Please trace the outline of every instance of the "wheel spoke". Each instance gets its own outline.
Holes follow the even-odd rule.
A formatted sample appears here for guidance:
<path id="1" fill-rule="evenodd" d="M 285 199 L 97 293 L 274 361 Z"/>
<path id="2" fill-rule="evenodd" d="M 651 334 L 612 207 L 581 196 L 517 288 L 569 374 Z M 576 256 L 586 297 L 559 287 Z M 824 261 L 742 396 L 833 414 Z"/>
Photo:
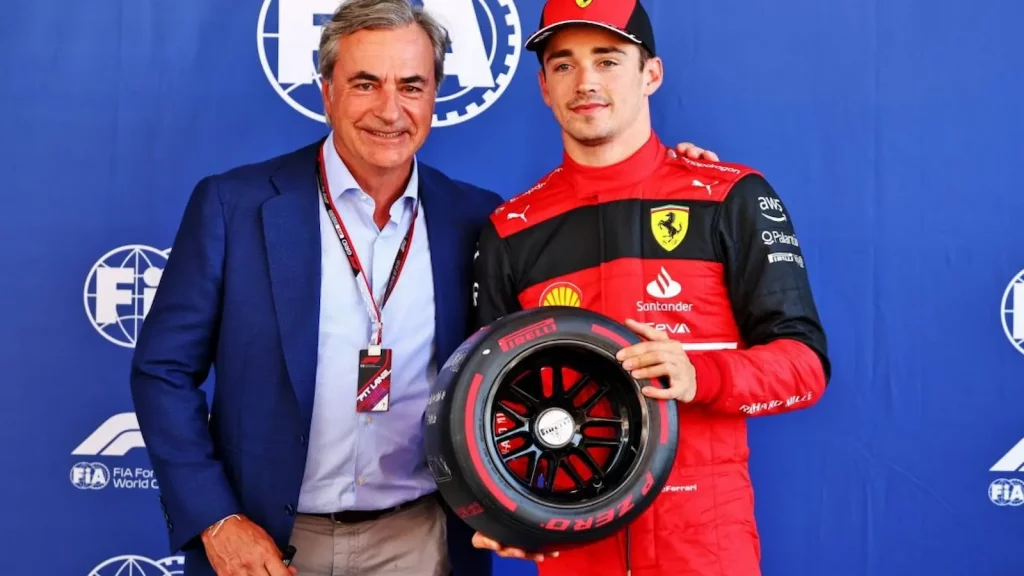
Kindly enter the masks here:
<path id="1" fill-rule="evenodd" d="M 577 448 L 573 451 L 583 462 L 585 466 L 589 469 L 594 479 L 596 479 L 595 486 L 603 485 L 604 479 L 604 472 L 589 453 L 585 450 Z"/>
<path id="2" fill-rule="evenodd" d="M 510 392 L 521 400 L 526 406 L 529 412 L 534 413 L 539 402 L 538 399 L 523 390 L 517 383 L 513 383 L 509 387 Z"/>
<path id="3" fill-rule="evenodd" d="M 583 375 L 565 392 L 565 397 L 569 399 L 573 405 L 577 396 L 583 389 L 586 385 L 592 381 L 591 377 L 588 375 Z"/>
<path id="4" fill-rule="evenodd" d="M 496 402 L 505 416 L 513 420 L 517 423 L 517 427 L 527 425 L 527 420 L 518 414 L 506 401 L 500 400 Z"/>
<path id="5" fill-rule="evenodd" d="M 562 457 L 558 455 L 549 453 L 549 457 L 551 464 L 548 468 L 548 477 L 544 480 L 546 480 L 544 488 L 548 493 L 553 492 L 558 469 L 561 467 Z"/>
<path id="6" fill-rule="evenodd" d="M 537 474 L 539 467 L 540 455 L 539 451 L 530 454 L 529 457 L 528 470 L 526 475 L 527 477 L 527 483 L 528 487 L 532 488 L 536 487 L 537 478 Z"/>
<path id="7" fill-rule="evenodd" d="M 529 432 L 528 427 L 524 425 L 499 435 L 495 435 L 494 441 L 497 443 L 523 436 L 529 438 Z"/>
<path id="8" fill-rule="evenodd" d="M 600 447 L 617 448 L 620 446 L 620 441 L 616 439 L 607 439 L 584 436 L 580 443 L 590 446 Z"/>
<path id="9" fill-rule="evenodd" d="M 598 383 L 598 389 L 594 393 L 580 409 L 584 415 L 598 403 L 609 390 L 609 385 L 602 383 Z"/>
<path id="10" fill-rule="evenodd" d="M 574 489 L 581 489 L 585 487 L 586 483 L 580 474 L 575 469 L 571 460 L 565 459 L 561 467 L 570 477 L 575 484 Z"/>
<path id="11" fill-rule="evenodd" d="M 550 369 L 552 372 L 552 380 L 553 398 L 561 398 L 565 397 L 564 377 L 561 366 L 551 366 Z"/>
<path id="12" fill-rule="evenodd" d="M 599 427 L 604 428 L 611 427 L 622 428 L 626 423 L 623 418 L 612 418 L 587 416 L 583 423 L 582 422 L 581 427 L 586 428 Z"/>

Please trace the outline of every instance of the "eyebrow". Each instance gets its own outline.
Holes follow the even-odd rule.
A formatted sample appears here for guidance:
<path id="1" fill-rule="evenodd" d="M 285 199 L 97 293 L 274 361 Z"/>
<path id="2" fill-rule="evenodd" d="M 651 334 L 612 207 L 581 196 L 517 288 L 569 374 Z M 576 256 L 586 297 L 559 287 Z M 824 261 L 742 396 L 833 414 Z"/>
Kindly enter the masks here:
<path id="1" fill-rule="evenodd" d="M 616 53 L 624 55 L 627 53 L 621 49 L 614 46 L 600 46 L 592 49 L 591 54 L 607 54 Z M 546 62 L 556 58 L 571 57 L 573 54 L 572 50 L 568 49 L 563 49 L 552 52 L 545 60 Z"/>
<path id="2" fill-rule="evenodd" d="M 381 81 L 379 77 L 366 71 L 359 71 L 348 78 L 347 81 L 351 82 L 359 80 L 367 81 L 376 83 L 380 83 Z M 408 84 L 426 84 L 426 79 L 420 75 L 414 75 L 412 76 L 404 77 L 399 79 L 399 84 L 407 85 Z"/>
<path id="3" fill-rule="evenodd" d="M 380 82 L 379 77 L 364 71 L 359 71 L 348 78 L 347 81 L 350 82 L 358 80 L 363 80 L 373 82 Z"/>

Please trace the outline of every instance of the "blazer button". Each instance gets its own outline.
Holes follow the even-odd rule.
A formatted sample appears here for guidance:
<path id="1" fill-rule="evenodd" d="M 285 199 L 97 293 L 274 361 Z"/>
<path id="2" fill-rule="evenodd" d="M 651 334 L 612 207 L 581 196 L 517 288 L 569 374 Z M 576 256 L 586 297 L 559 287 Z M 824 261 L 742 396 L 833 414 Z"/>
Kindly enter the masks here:
<path id="1" fill-rule="evenodd" d="M 285 510 L 288 516 L 294 516 L 295 511 L 294 507 L 290 504 L 285 505 Z"/>
<path id="2" fill-rule="evenodd" d="M 303 434 L 304 435 L 300 435 L 300 442 L 303 446 L 306 445 L 307 439 L 305 435 Z"/>

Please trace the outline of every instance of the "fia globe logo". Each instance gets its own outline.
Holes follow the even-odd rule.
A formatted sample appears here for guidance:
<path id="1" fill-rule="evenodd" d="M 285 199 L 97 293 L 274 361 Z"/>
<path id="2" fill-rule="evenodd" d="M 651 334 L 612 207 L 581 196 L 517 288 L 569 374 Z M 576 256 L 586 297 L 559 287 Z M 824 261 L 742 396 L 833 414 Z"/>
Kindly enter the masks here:
<path id="1" fill-rule="evenodd" d="M 108 467 L 102 463 L 96 462 L 79 462 L 72 466 L 70 473 L 70 480 L 73 486 L 81 490 L 99 490 L 104 488 L 109 484 L 110 478 L 110 472 Z"/>
<path id="2" fill-rule="evenodd" d="M 169 255 L 170 250 L 161 250 L 143 245 L 127 245 L 116 248 L 105 254 L 94 264 L 86 279 L 83 296 L 86 313 L 96 331 L 110 342 L 126 348 L 134 348 L 143 320 L 149 311 Z"/>
<path id="3" fill-rule="evenodd" d="M 1002 298 L 1001 315 L 1002 323 L 1005 334 L 1015 348 L 1024 355 L 1024 269 L 1012 279 L 1006 288 Z"/>
<path id="4" fill-rule="evenodd" d="M 447 29 L 451 44 L 444 60 L 445 78 L 438 90 L 432 127 L 452 126 L 476 117 L 496 102 L 508 87 L 516 71 L 521 53 L 522 35 L 520 19 L 513 0 L 419 0 L 416 4 L 420 4 Z M 340 0 L 264 0 L 257 21 L 257 49 L 265 75 L 277 94 L 294 110 L 313 120 L 325 122 L 321 92 L 321 78 L 317 70 L 318 49 L 322 24 L 329 20 Z"/>
<path id="5" fill-rule="evenodd" d="M 184 556 L 174 556 L 156 560 L 138 555 L 122 555 L 105 560 L 89 572 L 88 576 L 180 576 L 184 574 Z"/>

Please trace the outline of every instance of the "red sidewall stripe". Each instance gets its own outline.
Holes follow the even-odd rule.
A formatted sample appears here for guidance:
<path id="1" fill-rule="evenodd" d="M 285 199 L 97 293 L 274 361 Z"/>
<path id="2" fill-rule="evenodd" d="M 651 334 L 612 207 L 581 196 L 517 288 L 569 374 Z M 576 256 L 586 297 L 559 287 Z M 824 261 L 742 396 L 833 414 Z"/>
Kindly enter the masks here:
<path id="1" fill-rule="evenodd" d="M 591 326 L 592 331 L 597 334 L 609 339 L 623 347 L 629 346 L 629 342 L 626 339 L 612 331 L 596 324 Z"/>
<path id="2" fill-rule="evenodd" d="M 471 382 L 468 393 L 464 417 L 464 424 L 468 448 L 472 463 L 477 475 L 494 498 L 511 512 L 517 510 L 517 504 L 505 493 L 499 489 L 493 477 L 485 466 L 481 456 L 481 451 L 487 449 L 479 443 L 476 429 L 475 408 L 480 387 L 483 377 L 481 373 L 475 373 Z"/>

